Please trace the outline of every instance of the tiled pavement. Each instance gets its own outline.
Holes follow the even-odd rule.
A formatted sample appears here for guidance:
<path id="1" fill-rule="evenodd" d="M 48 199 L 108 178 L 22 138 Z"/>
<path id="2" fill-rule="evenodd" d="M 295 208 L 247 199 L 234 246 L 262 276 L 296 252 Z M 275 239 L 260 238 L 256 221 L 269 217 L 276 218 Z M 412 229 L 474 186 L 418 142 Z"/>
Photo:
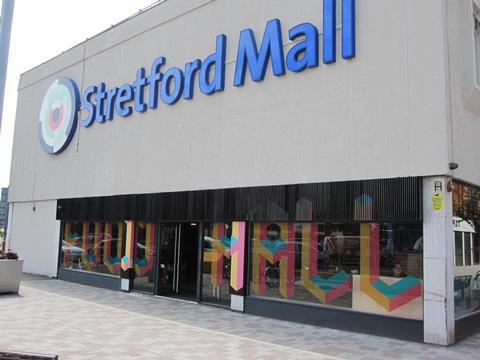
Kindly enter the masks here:
<path id="1" fill-rule="evenodd" d="M 355 359 L 374 360 L 378 359 L 467 360 L 480 359 L 480 334 L 448 348 L 407 342 L 256 317 L 207 306 L 191 304 L 131 293 L 116 292 L 55 280 L 26 276 L 22 282 L 20 295 L 0 295 L 0 350 L 23 351 L 41 353 L 58 353 L 61 359 L 199 359 Z"/>

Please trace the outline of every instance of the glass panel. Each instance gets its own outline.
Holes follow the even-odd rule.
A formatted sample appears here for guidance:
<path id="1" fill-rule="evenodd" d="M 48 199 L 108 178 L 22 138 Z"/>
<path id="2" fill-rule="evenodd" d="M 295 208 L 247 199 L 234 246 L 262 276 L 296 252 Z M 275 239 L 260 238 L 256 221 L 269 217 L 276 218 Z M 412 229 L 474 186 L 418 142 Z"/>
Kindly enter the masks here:
<path id="1" fill-rule="evenodd" d="M 455 232 L 455 262 L 456 266 L 464 266 L 463 257 L 463 247 L 462 232 Z"/>
<path id="2" fill-rule="evenodd" d="M 422 224 L 370 224 L 314 223 L 254 223 L 251 229 L 251 264 L 250 295 L 348 308 L 361 311 L 408 318 L 423 319 L 422 281 L 423 275 L 423 249 Z"/>
<path id="3" fill-rule="evenodd" d="M 176 259 L 176 254 L 175 252 L 178 245 L 177 240 L 177 232 L 178 230 L 176 225 L 160 225 L 160 236 L 159 259 L 159 294 L 168 294 L 176 291 L 175 269 Z"/>
<path id="4" fill-rule="evenodd" d="M 232 222 L 225 223 L 207 223 L 204 225 L 203 248 L 202 285 L 202 301 L 213 303 L 225 306 L 230 306 L 230 265 L 232 230 Z"/>
<path id="5" fill-rule="evenodd" d="M 188 300 L 195 300 L 197 295 L 198 267 L 198 238 L 198 223 L 178 223 L 176 224 L 160 224 L 160 234 L 159 257 L 158 264 L 159 268 L 158 291 L 160 295 L 174 296 Z"/>
<path id="6" fill-rule="evenodd" d="M 122 248 L 121 246 L 122 242 L 123 230 L 122 223 L 82 222 L 64 222 L 61 253 L 61 267 L 65 268 L 109 274 L 119 275 L 120 269 L 120 263 Z"/>
<path id="7" fill-rule="evenodd" d="M 114 275 L 120 275 L 120 268 L 122 253 L 123 223 L 105 223 L 104 230 L 104 235 L 102 241 L 102 260 L 100 263 L 98 268 L 101 272 Z"/>
<path id="8" fill-rule="evenodd" d="M 136 224 L 136 241 L 134 263 L 135 272 L 134 289 L 138 291 L 148 292 L 153 294 L 154 290 L 154 275 L 155 245 L 155 223 L 146 223 L 140 222 Z"/>
<path id="9" fill-rule="evenodd" d="M 71 269 L 75 269 L 82 270 L 81 257 L 83 252 L 82 243 L 83 227 L 83 223 L 79 222 L 67 222 L 63 223 L 64 230 L 61 245 L 61 267 Z"/>
<path id="10" fill-rule="evenodd" d="M 480 188 L 457 182 L 455 182 L 453 193 L 453 229 L 455 233 L 455 255 L 456 265 L 454 269 L 454 292 L 455 314 L 457 318 L 480 310 L 480 275 L 479 252 L 479 244 L 477 231 L 480 227 Z M 462 243 L 462 234 L 464 240 Z"/>
<path id="11" fill-rule="evenodd" d="M 471 240 L 470 233 L 464 233 L 464 252 L 465 266 L 471 266 L 472 264 L 472 257 Z"/>
<path id="12" fill-rule="evenodd" d="M 480 263 L 480 244 L 478 236 L 478 234 L 472 234 L 473 236 L 473 250 L 472 248 L 473 254 L 473 264 L 475 265 L 479 265 Z"/>

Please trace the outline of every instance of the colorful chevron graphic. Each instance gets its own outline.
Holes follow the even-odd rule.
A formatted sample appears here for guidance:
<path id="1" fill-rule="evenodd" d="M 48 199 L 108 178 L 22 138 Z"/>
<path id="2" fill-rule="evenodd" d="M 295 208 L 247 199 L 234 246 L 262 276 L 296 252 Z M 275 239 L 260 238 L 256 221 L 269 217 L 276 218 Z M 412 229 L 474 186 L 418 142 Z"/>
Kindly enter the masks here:
<path id="1" fill-rule="evenodd" d="M 100 243 L 103 238 L 102 227 L 102 223 L 96 222 L 94 224 L 94 229 L 93 233 L 89 233 L 90 225 L 87 221 L 83 224 L 82 239 L 82 249 L 81 260 L 83 265 L 89 270 L 95 269 L 95 266 L 101 262 L 101 245 Z"/>
<path id="2" fill-rule="evenodd" d="M 145 240 L 144 257 L 139 257 L 138 252 L 140 244 L 138 241 L 138 237 L 136 240 L 137 244 L 136 254 L 135 256 L 134 263 L 135 271 L 137 276 L 143 276 L 149 271 L 153 269 L 154 262 L 155 246 L 155 223 L 138 223 L 138 227 L 141 229 L 145 229 Z"/>
<path id="3" fill-rule="evenodd" d="M 211 272 L 210 281 L 213 286 L 217 287 L 222 285 L 224 280 L 224 258 L 230 258 L 230 251 L 231 243 L 237 241 L 233 237 L 233 232 L 230 240 L 225 234 L 225 223 L 221 222 L 213 223 L 212 240 L 212 248 L 203 253 L 204 262 L 210 262 L 211 266 Z"/>
<path id="4" fill-rule="evenodd" d="M 408 303 L 422 295 L 422 285 L 420 280 L 410 275 L 400 279 L 391 285 L 387 284 L 379 278 L 379 258 L 380 254 L 379 237 L 379 224 L 361 224 L 361 246 L 360 287 L 362 291 L 386 310 L 390 312 Z"/>
<path id="5" fill-rule="evenodd" d="M 232 239 L 230 252 L 231 252 L 230 281 L 230 285 L 236 292 L 242 289 L 244 285 L 244 264 L 245 234 L 246 222 L 232 222 Z"/>
<path id="6" fill-rule="evenodd" d="M 354 219 L 357 220 L 372 220 L 373 218 L 373 202 L 372 198 L 368 195 L 364 194 L 355 199 L 354 206 Z"/>
<path id="7" fill-rule="evenodd" d="M 103 248 L 103 262 L 111 274 L 119 274 L 122 250 L 123 225 L 120 223 L 112 224 L 114 223 L 106 223 L 104 231 L 105 235 L 105 240 Z M 117 244 L 116 253 L 112 254 L 112 243 L 114 240 Z M 114 239 L 113 235 L 113 227 L 114 225 L 118 228 L 117 235 Z"/>
<path id="8" fill-rule="evenodd" d="M 203 252 L 203 256 L 204 262 L 210 262 L 211 266 L 211 274 L 210 281 L 212 285 L 216 287 L 221 286 L 224 282 L 224 265 L 225 259 L 230 259 L 230 285 L 236 292 L 243 288 L 244 280 L 243 276 L 244 272 L 244 257 L 245 235 L 245 222 L 232 222 L 232 233 L 230 237 L 225 234 L 226 224 L 222 222 L 213 223 L 212 240 L 212 248 Z"/>
<path id="9" fill-rule="evenodd" d="M 323 303 L 326 304 L 339 297 L 347 293 L 352 291 L 352 277 L 344 271 L 342 271 L 326 279 L 318 274 L 318 266 L 317 262 L 318 256 L 318 224 L 306 223 L 302 225 L 302 265 L 301 276 L 304 287 L 313 295 Z"/>
<path id="10" fill-rule="evenodd" d="M 254 224 L 253 249 L 253 262 L 252 276 L 253 278 L 252 289 L 255 293 L 260 295 L 264 294 L 265 288 L 265 273 L 267 260 L 272 265 L 279 263 L 280 270 L 279 275 L 279 292 L 285 298 L 289 298 L 293 296 L 295 291 L 295 238 L 294 223 L 279 223 L 280 231 L 280 238 L 273 241 L 267 237 L 267 231 L 268 223 L 257 224 Z"/>
<path id="11" fill-rule="evenodd" d="M 64 227 L 64 235 L 63 240 L 65 241 L 66 245 L 62 244 L 63 258 L 63 265 L 68 267 L 70 255 L 70 247 L 72 246 L 76 246 L 75 241 L 75 237 L 79 235 L 73 234 L 71 230 L 72 226 L 72 222 L 65 222 Z"/>
<path id="12" fill-rule="evenodd" d="M 133 268 L 134 251 L 135 241 L 135 225 L 134 221 L 128 220 L 125 221 L 126 227 L 126 238 L 125 255 L 121 259 L 121 270 L 126 271 Z"/>

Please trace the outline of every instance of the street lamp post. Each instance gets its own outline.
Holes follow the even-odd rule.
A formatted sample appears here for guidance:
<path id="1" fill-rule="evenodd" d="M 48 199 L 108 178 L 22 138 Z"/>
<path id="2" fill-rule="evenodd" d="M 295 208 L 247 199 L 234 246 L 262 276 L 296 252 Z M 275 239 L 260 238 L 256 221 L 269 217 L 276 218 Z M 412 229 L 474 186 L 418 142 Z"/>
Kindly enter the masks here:
<path id="1" fill-rule="evenodd" d="M 5 87 L 7 69 L 9 48 L 11 27 L 12 23 L 14 4 L 14 0 L 0 0 L 1 4 L 0 31 L 0 133 L 1 131 L 3 106 Z"/>

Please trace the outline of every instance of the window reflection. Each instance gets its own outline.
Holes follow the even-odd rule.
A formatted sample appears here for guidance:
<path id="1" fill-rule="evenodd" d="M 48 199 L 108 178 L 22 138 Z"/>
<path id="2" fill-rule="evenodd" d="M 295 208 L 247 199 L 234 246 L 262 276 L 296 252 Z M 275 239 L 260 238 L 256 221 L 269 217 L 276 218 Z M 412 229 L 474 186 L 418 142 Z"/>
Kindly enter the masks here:
<path id="1" fill-rule="evenodd" d="M 136 226 L 134 265 L 135 273 L 134 290 L 147 292 L 153 294 L 154 290 L 154 276 L 155 248 L 155 234 L 156 228 L 154 223 L 149 223 L 139 222 L 134 225 Z"/>
<path id="2" fill-rule="evenodd" d="M 480 310 L 480 275 L 479 252 L 480 252 L 477 229 L 480 229 L 480 189 L 475 187 L 455 181 L 453 195 L 453 226 L 455 246 L 454 289 L 455 316 L 460 317 Z"/>
<path id="3" fill-rule="evenodd" d="M 95 272 L 100 273 L 118 275 L 120 272 L 120 266 L 122 247 L 122 239 L 123 227 L 121 223 L 85 222 L 63 222 L 63 235 L 61 241 L 61 267 L 71 269 Z"/>
<path id="4" fill-rule="evenodd" d="M 203 249 L 202 284 L 202 301 L 226 306 L 230 306 L 230 284 L 232 233 L 232 222 L 218 222 L 216 223 L 204 223 Z"/>
<path id="5" fill-rule="evenodd" d="M 271 223 L 254 223 L 251 230 L 252 254 L 250 287 L 251 295 L 349 308 L 388 315 L 421 319 L 423 315 L 422 284 L 423 272 L 423 241 L 421 224 L 355 224 L 333 223 L 295 223 L 273 222 Z"/>

